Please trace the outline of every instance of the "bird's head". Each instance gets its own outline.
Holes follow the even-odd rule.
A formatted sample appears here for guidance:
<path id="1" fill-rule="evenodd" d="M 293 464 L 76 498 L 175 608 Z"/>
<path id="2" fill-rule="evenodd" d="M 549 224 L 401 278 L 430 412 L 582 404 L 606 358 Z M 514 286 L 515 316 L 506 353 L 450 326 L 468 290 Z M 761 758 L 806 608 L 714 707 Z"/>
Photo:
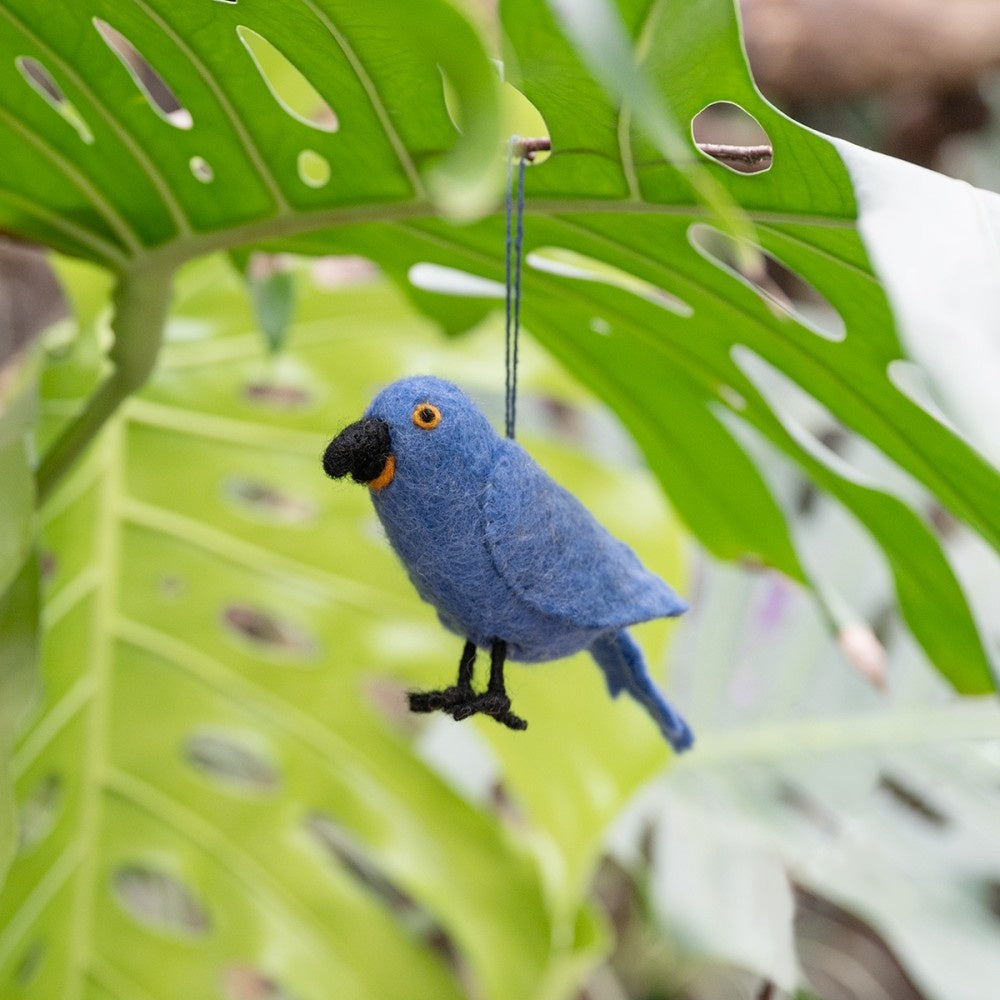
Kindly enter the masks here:
<path id="1" fill-rule="evenodd" d="M 498 437 L 486 418 L 467 395 L 454 384 L 432 376 L 416 376 L 394 382 L 381 391 L 372 402 L 363 418 L 343 429 L 327 446 L 323 459 L 324 471 L 335 479 L 350 474 L 356 482 L 366 484 L 377 493 L 389 486 L 397 477 L 419 477 L 426 482 L 486 475 Z"/>

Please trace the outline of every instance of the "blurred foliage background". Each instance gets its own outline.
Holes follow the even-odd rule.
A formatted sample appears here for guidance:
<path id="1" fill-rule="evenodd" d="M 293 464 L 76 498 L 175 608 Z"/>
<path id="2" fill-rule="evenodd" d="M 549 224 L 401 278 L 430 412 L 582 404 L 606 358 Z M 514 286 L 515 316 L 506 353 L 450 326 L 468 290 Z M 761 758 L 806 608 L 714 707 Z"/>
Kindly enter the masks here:
<path id="1" fill-rule="evenodd" d="M 141 42 L 138 56 L 99 26 L 73 60 L 56 57 L 76 44 L 13 3 L 3 5 L 11 159 L 2 200 L 5 227 L 63 250 L 61 255 L 3 246 L 0 457 L 4 470 L 1 736 L 17 812 L 0 816 L 13 859 L 0 899 L 0 982 L 4 997 L 302 999 L 338 996 L 723 1000 L 984 997 L 1000 972 L 999 715 L 994 699 L 955 695 L 990 690 L 999 591 L 995 552 L 960 519 L 994 487 L 958 440 L 926 443 L 963 485 L 944 503 L 945 478 L 919 477 L 901 443 L 923 431 L 864 369 L 809 341 L 811 368 L 793 364 L 802 331 L 889 338 L 889 310 L 858 274 L 869 269 L 853 230 L 832 236 L 811 214 L 850 210 L 849 182 L 824 143 L 786 122 L 755 95 L 741 60 L 730 3 L 620 4 L 624 37 L 636 41 L 669 107 L 641 129 L 619 111 L 642 95 L 623 73 L 610 97 L 594 81 L 610 70 L 583 31 L 605 8 L 568 5 L 563 31 L 542 4 L 467 8 L 478 33 L 443 3 L 424 13 L 429 26 L 468 41 L 449 54 L 397 5 L 379 5 L 379 32 L 350 22 L 357 60 L 345 74 L 297 20 L 336 6 L 295 4 L 282 11 L 239 0 L 244 28 L 209 100 L 191 67 L 213 58 L 192 5 L 72 6 Z M 412 591 L 381 536 L 364 490 L 324 480 L 317 459 L 331 433 L 358 416 L 377 387 L 400 374 L 430 370 L 466 385 L 498 423 L 502 411 L 501 216 L 458 228 L 440 217 L 484 210 L 499 174 L 496 137 L 551 132 L 556 152 L 529 180 L 527 285 L 520 436 L 542 463 L 693 603 L 685 622 L 645 626 L 637 636 L 699 736 L 695 752 L 673 761 L 640 711 L 611 700 L 586 657 L 510 673 L 510 691 L 530 730 L 409 717 L 403 692 L 449 673 L 458 648 Z M 992 188 L 994 3 L 743 1 L 745 44 L 756 79 L 770 99 L 807 124 Z M 173 298 L 154 375 L 115 412 L 37 512 L 30 471 L 130 357 L 122 347 L 152 336 L 169 287 Z M 769 147 L 757 188 L 705 157 L 675 172 L 650 136 L 674 114 L 703 143 Z M 849 374 L 899 425 L 899 437 L 872 448 L 867 420 L 825 385 L 826 373 Z M 614 198 L 619 170 L 644 205 L 681 204 L 681 223 L 587 215 L 588 198 Z M 323 145 L 358 108 L 365 82 L 395 97 L 345 153 Z M 748 340 L 814 394 L 737 375 L 729 348 Z M 897 536 L 828 467 L 836 458 L 899 501 Z M 745 264 L 725 236 L 729 194 L 758 222 L 763 273 Z M 167 196 L 152 197 L 106 149 L 155 149 Z M 835 458 L 815 463 L 766 419 L 776 398 Z M 128 319 L 127 276 L 145 264 L 152 318 Z M 48 143 L 65 170 L 73 183 L 50 183 L 30 157 Z M 508 86 L 494 109 L 486 50 L 536 103 Z M 225 192 L 216 182 L 240 164 L 240 144 L 261 149 L 259 164 Z M 260 179 L 269 172 L 292 209 L 271 219 Z M 82 179 L 98 192 L 96 221 L 64 191 Z M 698 246 L 689 219 L 708 217 L 719 228 Z M 390 119 L 402 168 L 381 157 Z M 92 111 L 105 101 L 128 125 L 119 131 Z M 996 415 L 993 397 L 978 399 L 985 437 Z M 213 149 L 183 115 L 214 122 Z M 399 193 L 424 179 L 429 200 L 412 204 Z M 13 111 L 17 85 L 38 103 Z M 170 233 L 184 212 L 194 231 Z M 696 335 L 705 355 L 683 353 Z"/>

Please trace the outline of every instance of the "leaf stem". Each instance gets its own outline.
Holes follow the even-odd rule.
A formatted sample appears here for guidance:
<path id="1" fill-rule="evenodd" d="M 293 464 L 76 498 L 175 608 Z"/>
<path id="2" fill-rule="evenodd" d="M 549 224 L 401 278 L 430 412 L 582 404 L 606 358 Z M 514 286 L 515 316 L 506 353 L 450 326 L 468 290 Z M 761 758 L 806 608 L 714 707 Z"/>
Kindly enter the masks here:
<path id="1" fill-rule="evenodd" d="M 729 163 L 735 163 L 753 166 L 760 164 L 770 165 L 773 158 L 773 148 L 767 144 L 745 146 L 702 142 L 697 142 L 696 145 L 699 150 L 714 159 Z"/>
<path id="2" fill-rule="evenodd" d="M 125 272 L 120 274 L 114 295 L 114 316 L 112 322 L 115 340 L 108 356 L 115 366 L 113 371 L 89 400 L 82 411 L 64 430 L 46 454 L 38 470 L 36 480 L 39 503 L 43 503 L 124 400 L 144 384 L 153 369 L 159 351 L 171 294 L 173 267 L 158 267 Z"/>

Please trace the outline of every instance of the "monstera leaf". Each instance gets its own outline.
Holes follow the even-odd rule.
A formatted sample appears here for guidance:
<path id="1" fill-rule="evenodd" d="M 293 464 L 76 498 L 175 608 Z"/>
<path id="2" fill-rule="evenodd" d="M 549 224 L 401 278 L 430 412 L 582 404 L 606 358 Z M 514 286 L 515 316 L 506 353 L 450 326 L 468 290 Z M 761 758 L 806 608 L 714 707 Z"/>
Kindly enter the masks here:
<path id="1" fill-rule="evenodd" d="M 524 323 L 533 337 L 617 411 L 686 524 L 716 556 L 766 563 L 812 585 L 836 628 L 858 612 L 852 589 L 806 558 L 756 457 L 761 446 L 778 448 L 876 540 L 907 624 L 940 673 L 961 693 L 993 691 L 987 646 L 931 520 L 946 510 L 994 550 L 1000 546 L 1000 476 L 919 392 L 899 387 L 908 362 L 878 277 L 898 266 L 891 239 L 878 243 L 875 272 L 865 248 L 936 195 L 889 161 L 874 161 L 797 126 L 762 101 L 747 74 L 731 0 L 502 2 L 500 51 L 448 0 L 424 3 L 65 1 L 57 16 L 24 0 L 0 0 L 0 227 L 101 267 L 113 280 L 113 333 L 83 317 L 70 360 L 44 372 L 45 419 L 36 434 L 46 547 L 45 692 L 13 755 L 22 820 L 19 862 L 5 893 L 0 955 L 9 989 L 24 994 L 171 995 L 215 989 L 231 996 L 321 996 L 329 982 L 351 982 L 356 991 L 454 994 L 466 968 L 487 996 L 556 992 L 579 977 L 600 936 L 580 897 L 602 824 L 633 784 L 663 758 L 641 739 L 627 752 L 569 711 L 537 760 L 562 761 L 548 783 L 524 742 L 499 760 L 522 784 L 521 801 L 542 834 L 516 841 L 449 791 L 367 715 L 356 684 L 374 649 L 405 679 L 418 656 L 393 623 L 407 615 L 384 587 L 391 564 L 339 531 L 324 544 L 303 528 L 275 534 L 274 523 L 313 524 L 316 494 L 284 496 L 287 479 L 306 484 L 323 431 L 355 414 L 375 382 L 438 361 L 405 323 L 381 352 L 369 326 L 353 340 L 343 313 L 312 316 L 318 360 L 292 355 L 266 366 L 240 312 L 219 316 L 217 276 L 190 290 L 171 333 L 190 342 L 88 453 L 86 448 L 154 369 L 177 268 L 210 251 L 238 248 L 369 256 L 446 331 L 463 331 L 502 307 L 504 220 L 495 207 L 505 151 L 500 98 L 543 121 L 554 151 L 526 172 Z M 37 594 L 22 399 L 5 397 L 0 419 L 5 479 L 0 644 L 17 652 L 1 676 L 26 706 Z M 691 138 L 708 105 L 757 120 L 771 152 L 743 157 L 763 171 L 734 173 L 731 153 Z M 967 266 L 947 289 L 987 288 L 996 262 L 993 203 L 972 205 Z M 930 281 L 889 285 L 909 345 L 913 324 L 949 325 L 948 299 L 907 310 L 899 295 L 932 295 Z M 437 951 L 414 946 L 344 871 L 420 918 Z M 880 455 L 879 476 L 862 474 L 831 449 L 805 412 Z M 561 776 L 585 759 L 600 775 L 576 785 Z M 179 970 L 168 985 L 149 978 L 164 966 Z M 375 309 L 359 292 L 352 314 Z"/>
<path id="2" fill-rule="evenodd" d="M 698 569 L 700 599 L 674 649 L 674 696 L 690 707 L 705 752 L 690 756 L 643 799 L 642 816 L 653 829 L 650 893 L 659 917 L 688 951 L 742 965 L 790 989 L 796 984 L 790 900 L 793 884 L 847 909 L 862 946 L 841 948 L 830 919 L 796 921 L 797 952 L 803 969 L 818 994 L 851 997 L 922 995 L 947 1000 L 974 1000 L 1000 975 L 995 897 L 1000 876 L 1000 851 L 992 834 L 999 813 L 994 788 L 1000 737 L 1000 711 L 994 698 L 956 698 L 925 666 L 919 649 L 899 625 L 874 545 L 832 504 L 815 498 L 794 520 L 807 549 L 825 560 L 839 585 L 854 584 L 859 609 L 879 624 L 888 659 L 886 690 L 877 690 L 861 675 L 839 669 L 826 624 L 797 589 L 775 573 L 755 573 L 707 560 Z M 988 551 L 964 546 L 956 554 L 959 569 L 997 592 Z M 798 475 L 771 456 L 763 460 L 788 487 Z M 878 960 L 872 933 L 880 935 L 902 966 Z M 846 458 L 863 469 L 870 461 L 857 442 L 846 446 Z M 627 849 L 626 861 L 635 865 L 634 848 Z"/>
<path id="3" fill-rule="evenodd" d="M 621 415 L 689 527 L 718 556 L 764 561 L 799 579 L 807 577 L 774 497 L 740 442 L 733 425 L 755 427 L 788 453 L 880 541 L 907 621 L 942 673 L 963 692 L 989 691 L 994 686 L 976 624 L 926 516 L 889 490 L 851 475 L 776 401 L 773 373 L 786 377 L 848 431 L 869 440 L 890 462 L 994 546 L 999 541 L 997 472 L 967 443 L 890 381 L 890 366 L 905 356 L 858 232 L 851 180 L 835 147 L 777 114 L 757 94 L 744 65 L 732 3 L 602 3 L 545 5 L 512 0 L 502 5 L 506 73 L 545 119 L 554 150 L 548 160 L 528 171 L 524 319 L 531 332 Z M 100 263 L 118 273 L 113 371 L 45 457 L 39 484 L 44 494 L 120 400 L 144 379 L 154 361 L 173 267 L 207 250 L 255 243 L 307 252 L 347 251 L 372 256 L 448 329 L 463 329 L 496 306 L 504 223 L 495 214 L 461 227 L 441 216 L 483 212 L 501 165 L 496 75 L 475 30 L 448 4 L 358 6 L 318 0 L 281 6 L 251 1 L 200 5 L 145 2 L 128 7 L 75 0 L 55 22 L 27 4 L 4 3 L 2 132 L 6 149 L 0 215 L 6 228 Z M 773 153 L 768 170 L 741 175 L 699 151 L 686 135 L 707 105 L 741 109 L 764 128 Z M 441 268 L 472 278 L 473 297 L 442 295 Z M 778 293 L 768 274 L 793 272 L 801 295 Z M 736 202 L 746 213 L 744 224 L 727 207 Z M 634 47 L 640 72 L 625 58 Z"/>
<path id="4" fill-rule="evenodd" d="M 113 996 L 328 997 L 562 996 L 577 986 L 602 952 L 606 936 L 585 895 L 605 827 L 637 785 L 661 768 L 667 750 L 638 707 L 609 703 L 600 674 L 586 656 L 539 671 L 511 670 L 511 695 L 532 724 L 527 733 L 488 732 L 509 820 L 489 802 L 471 805 L 434 775 L 432 743 L 467 728 L 451 722 L 415 743 L 401 688 L 438 683 L 454 670 L 460 645 L 419 601 L 376 526 L 366 490 L 331 484 L 317 469 L 328 428 L 361 411 L 372 386 L 402 372 L 416 356 L 484 393 L 487 407 L 503 398 L 481 340 L 449 347 L 383 281 L 332 295 L 300 281 L 291 352 L 269 360 L 236 274 L 213 258 L 183 276 L 162 364 L 150 387 L 128 404 L 46 508 L 44 686 L 12 761 L 21 816 L 18 852 L 0 900 L 0 988 L 5 997 L 56 997 L 92 987 Z M 664 576 L 679 579 L 669 520 L 649 475 L 622 461 L 610 468 L 567 446 L 565 423 L 587 419 L 562 380 L 555 408 L 531 388 L 554 382 L 526 355 L 525 425 L 541 432 L 535 450 Z M 71 356 L 50 386 L 71 388 L 88 365 Z M 651 650 L 662 643 L 665 624 L 644 633 Z"/>

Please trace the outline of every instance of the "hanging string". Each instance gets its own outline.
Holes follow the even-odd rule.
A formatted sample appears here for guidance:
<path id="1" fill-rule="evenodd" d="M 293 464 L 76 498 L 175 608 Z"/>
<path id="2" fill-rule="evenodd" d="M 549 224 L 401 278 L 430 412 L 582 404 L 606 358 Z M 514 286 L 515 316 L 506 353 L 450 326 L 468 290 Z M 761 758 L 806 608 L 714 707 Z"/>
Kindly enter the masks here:
<path id="1" fill-rule="evenodd" d="M 515 438 L 517 380 L 523 237 L 524 181 L 528 158 L 520 147 L 520 138 L 515 136 L 510 140 L 507 170 L 507 185 L 505 201 L 505 431 L 508 438 Z M 514 172 L 513 167 L 516 149 L 518 157 L 516 212 L 514 202 Z M 517 220 L 512 226 L 512 216 Z"/>
<path id="2" fill-rule="evenodd" d="M 507 437 L 512 438 L 514 430 L 511 417 L 512 357 L 512 250 L 513 180 L 514 144 L 517 137 L 512 137 L 509 143 L 507 162 L 507 179 L 505 191 L 505 428 Z"/>

